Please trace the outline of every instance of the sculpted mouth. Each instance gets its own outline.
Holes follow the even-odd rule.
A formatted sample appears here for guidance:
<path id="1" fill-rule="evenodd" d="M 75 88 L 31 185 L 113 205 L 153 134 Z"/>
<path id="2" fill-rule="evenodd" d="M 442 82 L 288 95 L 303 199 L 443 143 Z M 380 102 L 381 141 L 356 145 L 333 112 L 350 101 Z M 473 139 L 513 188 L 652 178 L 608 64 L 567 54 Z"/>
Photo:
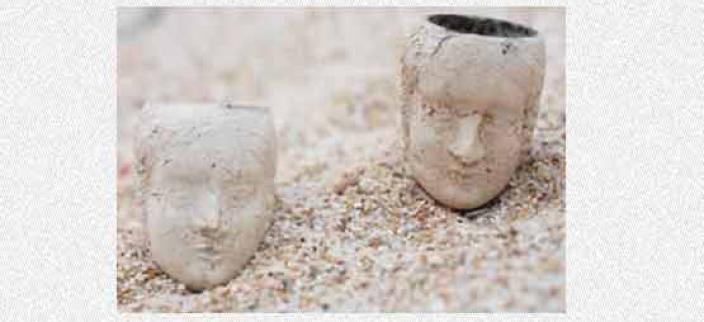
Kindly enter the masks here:
<path id="1" fill-rule="evenodd" d="M 213 243 L 212 241 L 208 241 L 196 246 L 195 249 L 202 252 L 207 253 L 214 253 L 215 251 L 214 245 L 211 244 Z"/>
<path id="2" fill-rule="evenodd" d="M 449 177 L 455 180 L 460 180 L 464 181 L 472 179 L 474 177 L 474 173 L 473 171 L 469 171 L 466 169 L 455 169 L 451 168 L 447 170 Z"/>
<path id="3" fill-rule="evenodd" d="M 478 160 L 477 162 L 473 162 L 473 166 L 450 166 L 446 171 L 447 175 L 451 178 L 455 180 L 459 180 L 466 181 L 474 180 L 482 177 L 482 175 L 492 173 L 491 169 L 487 166 L 480 166 Z"/>
<path id="4" fill-rule="evenodd" d="M 208 260 L 214 260 L 217 256 L 220 250 L 218 244 L 221 239 L 219 234 L 210 234 L 194 233 L 191 238 L 192 245 L 198 256 L 200 258 Z"/>
<path id="5" fill-rule="evenodd" d="M 478 166 L 480 162 L 484 161 L 485 157 L 468 159 L 463 156 L 460 156 L 454 153 L 450 152 L 449 154 L 453 159 L 457 163 L 461 164 L 461 168 L 471 168 L 476 167 Z M 464 171 L 461 169 L 455 169 L 455 171 Z"/>
<path id="6" fill-rule="evenodd" d="M 209 268 L 214 270 L 216 266 L 220 259 L 219 251 L 212 244 L 208 244 L 202 243 L 204 244 L 196 245 L 195 249 L 197 253 L 197 258 L 205 262 L 209 267 Z"/>
<path id="7" fill-rule="evenodd" d="M 194 249 L 200 253 L 207 256 L 214 256 L 217 252 L 217 250 L 214 244 L 214 241 L 203 241 L 203 242 L 195 246 Z"/>
<path id="8" fill-rule="evenodd" d="M 455 159 L 458 161 L 461 165 L 462 163 L 463 168 L 473 168 L 477 167 L 482 160 L 482 159 L 470 161 L 468 161 L 458 158 Z M 454 170 L 457 171 L 467 171 L 463 169 L 461 170 Z"/>

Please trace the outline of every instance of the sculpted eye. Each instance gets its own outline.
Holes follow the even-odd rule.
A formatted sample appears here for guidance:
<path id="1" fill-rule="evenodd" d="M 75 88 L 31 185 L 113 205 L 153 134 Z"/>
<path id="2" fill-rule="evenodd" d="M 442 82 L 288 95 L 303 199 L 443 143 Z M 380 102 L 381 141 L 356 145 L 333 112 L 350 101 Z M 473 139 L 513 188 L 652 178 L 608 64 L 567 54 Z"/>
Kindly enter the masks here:
<path id="1" fill-rule="evenodd" d="M 427 105 L 423 104 L 422 107 L 422 111 L 424 115 L 428 116 L 432 116 L 436 113 L 436 109 Z"/>
<path id="2" fill-rule="evenodd" d="M 227 190 L 228 194 L 231 199 L 236 201 L 245 200 L 253 196 L 255 190 L 253 185 L 246 184 L 240 184 L 232 187 Z"/>
<path id="3" fill-rule="evenodd" d="M 483 121 L 486 123 L 492 123 L 494 122 L 494 118 L 493 114 L 491 114 L 487 113 L 483 115 Z"/>
<path id="4" fill-rule="evenodd" d="M 456 117 L 451 113 L 449 109 L 441 107 L 432 107 L 424 106 L 422 110 L 423 116 L 431 118 L 436 122 L 444 123 L 453 121 Z"/>
<path id="5" fill-rule="evenodd" d="M 425 102 L 420 105 L 420 110 L 423 116 L 426 116 L 436 118 L 441 118 L 446 117 L 448 113 L 448 109 L 438 104 L 428 103 L 430 102 Z"/>
<path id="6" fill-rule="evenodd" d="M 474 112 L 470 111 L 462 110 L 460 110 L 456 112 L 456 116 L 459 118 L 465 118 L 470 116 L 474 114 Z"/>

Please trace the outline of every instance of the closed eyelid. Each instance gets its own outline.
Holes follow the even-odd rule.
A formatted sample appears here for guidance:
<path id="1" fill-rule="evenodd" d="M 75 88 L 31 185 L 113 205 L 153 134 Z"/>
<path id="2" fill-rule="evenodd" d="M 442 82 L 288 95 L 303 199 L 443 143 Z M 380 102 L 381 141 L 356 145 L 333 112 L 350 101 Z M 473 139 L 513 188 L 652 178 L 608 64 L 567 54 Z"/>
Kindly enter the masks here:
<path id="1" fill-rule="evenodd" d="M 477 115 L 483 115 L 487 113 L 483 113 L 485 109 L 478 107 L 469 108 L 467 107 L 463 107 L 465 108 L 460 108 L 456 109 L 455 113 L 458 117 L 463 118 L 469 117 Z"/>
<path id="2" fill-rule="evenodd" d="M 170 184 L 174 184 L 179 186 L 186 185 L 190 186 L 195 185 L 201 183 L 205 183 L 204 179 L 193 174 L 195 173 L 189 173 L 173 172 L 171 173 L 166 173 L 162 176 L 164 181 L 166 181 Z"/>
<path id="3" fill-rule="evenodd" d="M 452 112 L 451 114 L 448 109 L 442 108 L 423 107 L 425 108 L 422 109 L 422 113 L 425 117 L 429 117 L 434 119 L 443 121 L 450 120 L 453 118 Z"/>
<path id="4" fill-rule="evenodd" d="M 229 189 L 228 192 L 229 196 L 234 199 L 239 199 L 249 197 L 254 194 L 255 190 L 254 186 L 250 184 L 244 185 L 241 184 Z"/>

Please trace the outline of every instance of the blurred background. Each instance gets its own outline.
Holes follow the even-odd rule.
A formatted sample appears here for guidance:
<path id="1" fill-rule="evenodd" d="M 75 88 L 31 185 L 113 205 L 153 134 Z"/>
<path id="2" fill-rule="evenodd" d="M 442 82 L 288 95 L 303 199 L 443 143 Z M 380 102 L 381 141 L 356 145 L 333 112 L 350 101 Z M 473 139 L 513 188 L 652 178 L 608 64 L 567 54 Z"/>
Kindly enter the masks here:
<path id="1" fill-rule="evenodd" d="M 225 99 L 268 106 L 273 109 L 279 141 L 279 181 L 291 180 L 303 168 L 316 168 L 316 158 L 327 158 L 325 164 L 337 162 L 346 163 L 362 156 L 393 131 L 399 117 L 398 90 L 399 60 L 408 35 L 418 26 L 426 14 L 445 12 L 472 14 L 503 18 L 532 26 L 544 35 L 546 46 L 547 60 L 545 83 L 541 106 L 549 121 L 559 122 L 564 113 L 564 10 L 557 8 L 483 8 L 423 8 L 259 9 L 210 9 L 124 8 L 119 10 L 118 79 L 118 161 L 121 167 L 120 188 L 126 188 L 130 181 L 128 166 L 132 161 L 131 144 L 135 115 L 145 101 L 209 101 Z M 335 165 L 317 165 L 318 170 L 324 172 Z"/>
<path id="2" fill-rule="evenodd" d="M 546 46 L 546 74 L 537 128 L 543 137 L 553 135 L 558 139 L 543 144 L 555 150 L 558 160 L 549 164 L 564 178 L 565 79 L 564 71 L 565 19 L 563 8 L 442 8 L 122 8 L 118 10 L 118 182 L 118 267 L 129 271 L 139 263 L 141 271 L 128 276 L 152 276 L 147 255 L 125 255 L 128 250 L 139 247 L 135 240 L 141 233 L 140 220 L 133 208 L 132 133 L 137 113 L 145 102 L 210 101 L 224 100 L 269 106 L 273 112 L 278 138 L 277 186 L 304 189 L 309 196 L 316 190 L 323 191 L 349 169 L 389 146 L 398 138 L 400 58 L 409 35 L 422 23 L 426 15 L 436 13 L 453 13 L 479 15 L 509 20 L 530 26 L 542 33 Z M 537 280 L 545 282 L 545 294 L 529 300 L 535 302 L 533 309 L 564 310 L 564 213 L 564 203 L 562 199 L 552 209 L 558 213 L 543 229 L 556 235 L 557 250 L 550 250 L 551 259 L 558 262 L 552 274 Z M 118 277 L 118 295 L 130 299 L 119 301 L 124 304 L 139 302 L 139 297 L 134 297 L 136 285 L 128 285 L 128 277 Z M 532 308 L 514 301 L 513 310 Z M 456 304 L 456 309 L 467 308 L 473 304 Z M 524 274 L 524 280 L 534 275 Z"/>

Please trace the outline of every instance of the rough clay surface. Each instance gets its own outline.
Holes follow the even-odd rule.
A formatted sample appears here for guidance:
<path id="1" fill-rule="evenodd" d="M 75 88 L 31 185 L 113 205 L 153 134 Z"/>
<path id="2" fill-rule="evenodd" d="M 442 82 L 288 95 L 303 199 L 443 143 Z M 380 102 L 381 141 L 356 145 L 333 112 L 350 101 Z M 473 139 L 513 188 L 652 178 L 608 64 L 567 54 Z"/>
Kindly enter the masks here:
<path id="1" fill-rule="evenodd" d="M 412 175 L 427 192 L 443 204 L 457 209 L 470 209 L 479 207 L 490 201 L 505 188 L 520 162 L 528 159 L 544 74 L 545 59 L 543 39 L 539 37 L 508 38 L 457 32 L 427 21 L 410 37 L 408 46 L 402 60 L 402 127 L 406 156 Z M 474 21 L 467 18 L 468 24 Z"/>
<path id="2" fill-rule="evenodd" d="M 253 255 L 271 221 L 274 202 L 274 184 L 276 160 L 275 134 L 269 112 L 265 108 L 237 106 L 229 103 L 193 104 L 148 104 L 142 109 L 135 139 L 137 194 L 137 204 L 142 211 L 147 234 L 147 247 L 160 268 L 192 290 L 202 290 L 228 281 L 235 276 Z"/>
<path id="3" fill-rule="evenodd" d="M 294 312 L 301 311 L 374 312 L 449 311 L 472 312 L 516 311 L 565 312 L 565 252 L 564 169 L 565 165 L 564 80 L 564 18 L 561 11 L 481 11 L 444 7 L 442 11 L 494 16 L 533 26 L 544 35 L 546 46 L 546 78 L 530 156 L 513 175 L 506 190 L 486 206 L 470 212 L 448 209 L 429 198 L 398 163 L 400 114 L 399 61 L 410 34 L 417 29 L 425 14 L 437 13 L 438 9 L 242 10 L 183 10 L 150 14 L 136 9 L 118 10 L 118 93 L 119 143 L 117 285 L 118 310 L 125 312 L 155 311 L 160 312 Z M 141 240 L 146 234 L 135 206 L 132 144 L 134 116 L 145 100 L 166 101 L 219 100 L 226 97 L 253 101 L 271 107 L 278 135 L 277 202 L 272 223 L 253 258 L 232 281 L 212 289 L 194 293 L 159 269 Z"/>

